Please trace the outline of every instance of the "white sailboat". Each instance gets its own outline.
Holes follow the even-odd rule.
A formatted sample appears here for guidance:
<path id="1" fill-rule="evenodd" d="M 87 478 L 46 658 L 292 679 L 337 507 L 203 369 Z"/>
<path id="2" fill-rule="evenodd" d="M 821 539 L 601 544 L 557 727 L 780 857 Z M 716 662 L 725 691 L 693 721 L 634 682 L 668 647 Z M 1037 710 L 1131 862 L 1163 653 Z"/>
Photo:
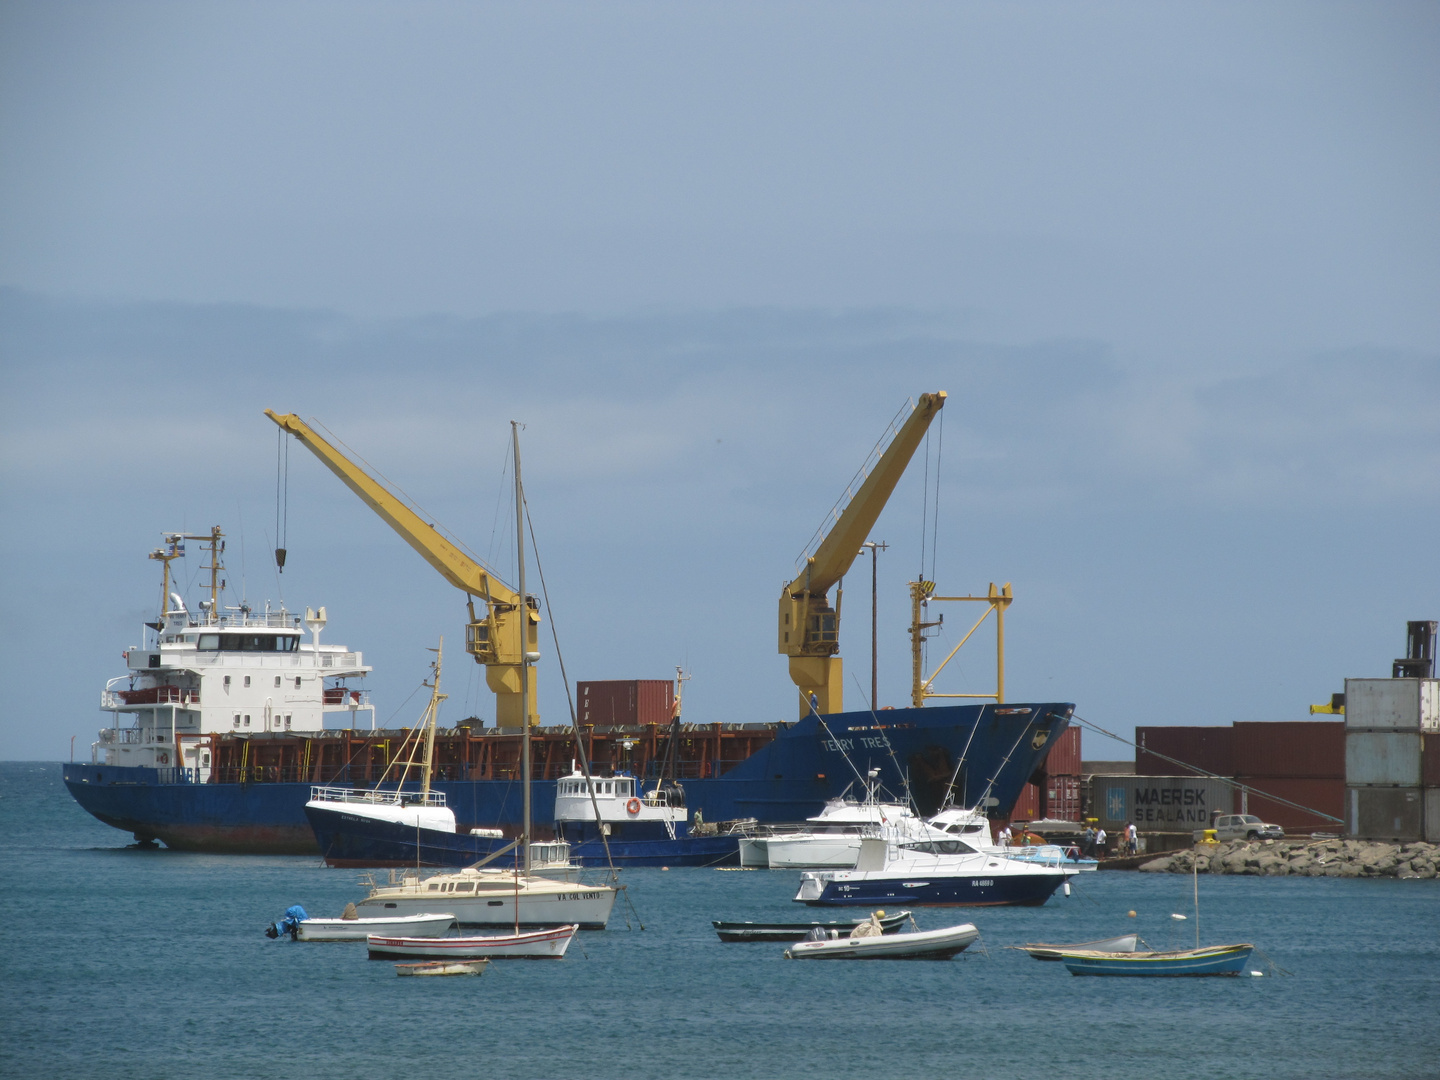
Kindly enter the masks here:
<path id="1" fill-rule="evenodd" d="M 520 695 L 523 723 L 522 752 L 523 817 L 521 838 L 470 867 L 422 878 L 418 872 L 407 872 L 397 881 L 372 887 L 370 894 L 357 905 L 367 914 L 415 914 L 434 911 L 438 905 L 454 915 L 461 926 L 551 927 L 574 924 L 583 929 L 604 929 L 618 893 L 613 886 L 552 878 L 536 873 L 532 843 L 530 727 L 526 702 L 530 682 L 528 668 L 539 658 L 537 653 L 524 652 Z M 524 507 L 518 425 L 512 421 L 517 525 L 518 592 L 524 604 L 529 602 L 525 587 Z M 508 869 L 488 865 L 518 846 L 520 851 L 519 865 Z"/>

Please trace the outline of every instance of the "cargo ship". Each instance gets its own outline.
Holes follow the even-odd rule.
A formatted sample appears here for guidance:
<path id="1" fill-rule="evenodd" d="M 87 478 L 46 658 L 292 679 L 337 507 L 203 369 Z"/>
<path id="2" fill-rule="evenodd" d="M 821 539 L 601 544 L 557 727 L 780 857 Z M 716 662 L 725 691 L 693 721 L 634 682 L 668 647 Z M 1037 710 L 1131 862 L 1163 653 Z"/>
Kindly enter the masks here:
<path id="1" fill-rule="evenodd" d="M 201 541 L 217 579 L 224 539 L 218 527 L 199 537 L 170 534 L 152 556 L 165 562 L 164 617 L 145 625 L 141 644 L 124 650 L 127 673 L 107 682 L 99 704 L 112 720 L 92 745 L 90 762 L 63 765 L 64 783 L 78 803 L 99 820 L 134 835 L 135 841 L 186 850 L 262 854 L 312 854 L 320 851 L 304 810 L 314 785 L 373 788 L 399 754 L 406 730 L 367 730 L 362 719 L 374 711 L 362 682 L 371 669 L 357 650 L 322 641 L 327 609 L 252 611 L 243 605 L 221 609 L 219 579 L 193 608 L 169 588 L 169 560 L 183 555 L 185 542 Z M 1070 721 L 1074 705 L 1062 702 L 994 704 L 816 713 L 796 721 L 663 723 L 671 700 L 665 680 L 599 684 L 600 688 L 633 687 L 627 708 L 616 709 L 613 691 L 601 701 L 594 683 L 580 687 L 596 700 L 579 732 L 594 774 L 673 779 L 683 786 L 688 809 L 712 823 L 751 818 L 762 823 L 804 820 L 872 768 L 890 791 L 910 792 L 923 811 L 988 796 L 1001 813 L 1010 806 Z M 461 829 L 490 828 L 518 836 L 522 810 L 520 731 L 470 721 L 435 733 L 433 789 L 443 793 Z M 556 786 L 579 756 L 574 728 L 568 725 L 532 728 L 536 837 L 552 837 Z M 350 720 L 344 729 L 326 729 L 338 716 Z"/>
<path id="2" fill-rule="evenodd" d="M 496 829 L 514 837 L 523 819 L 522 744 L 530 732 L 534 836 L 552 836 L 556 785 L 585 753 L 593 773 L 683 784 L 687 808 L 711 824 L 748 818 L 760 823 L 801 822 L 870 771 L 892 793 L 909 797 L 923 814 L 954 800 L 1003 816 L 1069 723 L 1074 707 L 1067 702 L 1006 703 L 1003 680 L 1003 621 L 1010 586 L 983 597 L 934 597 L 934 582 L 912 582 L 914 680 L 911 708 L 845 710 L 837 593 L 833 607 L 829 595 L 865 546 L 866 536 L 947 395 L 939 392 L 905 403 L 816 538 L 780 595 L 776 640 L 798 692 L 799 718 L 660 724 L 583 708 L 575 726 L 540 726 L 535 691 L 541 605 L 523 586 L 513 589 L 297 416 L 265 410 L 272 421 L 303 444 L 467 598 L 466 650 L 485 670 L 496 703 L 493 725 L 473 719 L 434 735 L 432 788 L 442 794 L 460 829 Z M 258 853 L 313 853 L 319 850 L 304 809 L 314 787 L 370 788 L 382 782 L 407 733 L 365 729 L 358 722 L 362 710 L 375 717 L 361 683 L 369 670 L 360 653 L 321 642 L 326 610 L 253 612 L 246 604 L 221 608 L 223 539 L 218 527 L 203 535 L 167 534 L 165 546 L 150 555 L 164 564 L 160 616 L 146 626 L 145 644 L 125 650 L 128 672 L 106 684 L 100 704 L 113 718 L 92 748 L 91 762 L 64 766 L 66 787 L 87 812 L 145 842 L 192 850 Z M 921 609 L 932 600 L 983 600 L 996 615 L 1000 663 L 993 695 L 937 695 L 919 673 L 926 622 Z M 170 587 L 170 562 L 197 540 L 209 555 L 209 596 L 192 609 Z M 995 697 L 994 702 L 924 707 L 935 697 Z M 516 528 L 524 517 L 517 482 Z M 335 730 L 346 711 L 350 726 Z"/>

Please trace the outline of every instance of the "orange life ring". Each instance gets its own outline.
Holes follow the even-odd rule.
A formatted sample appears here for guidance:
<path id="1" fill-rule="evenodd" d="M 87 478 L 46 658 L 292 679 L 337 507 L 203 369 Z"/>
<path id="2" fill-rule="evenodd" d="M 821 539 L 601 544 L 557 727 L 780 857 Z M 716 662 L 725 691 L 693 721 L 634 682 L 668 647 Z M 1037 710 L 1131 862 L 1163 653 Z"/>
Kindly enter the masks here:
<path id="1" fill-rule="evenodd" d="M 640 799 L 632 797 L 628 801 L 626 805 L 626 809 L 629 814 L 639 814 L 641 807 Z"/>
<path id="2" fill-rule="evenodd" d="M 160 765 L 168 765 L 169 758 L 167 752 L 161 752 L 158 756 L 157 760 Z"/>

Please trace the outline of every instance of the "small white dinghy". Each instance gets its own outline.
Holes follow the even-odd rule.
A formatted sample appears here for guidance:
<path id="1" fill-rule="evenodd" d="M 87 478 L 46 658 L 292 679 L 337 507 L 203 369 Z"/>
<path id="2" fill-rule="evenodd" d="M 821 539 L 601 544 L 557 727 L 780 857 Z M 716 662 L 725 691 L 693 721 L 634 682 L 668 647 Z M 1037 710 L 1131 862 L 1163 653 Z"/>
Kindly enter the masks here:
<path id="1" fill-rule="evenodd" d="M 296 939 L 307 941 L 362 941 L 373 935 L 438 938 L 457 923 L 454 913 L 438 913 L 368 918 L 311 918 L 299 921 L 296 925 Z"/>
<path id="2" fill-rule="evenodd" d="M 785 958 L 792 959 L 948 959 L 963 951 L 979 937 L 978 928 L 969 923 L 933 930 L 881 934 L 878 929 L 868 934 L 863 933 L 869 924 L 862 923 L 857 930 L 858 936 L 842 936 L 834 930 L 822 938 L 818 934 L 808 940 L 794 944 L 785 951 Z M 878 919 L 872 917 L 872 923 L 878 923 Z"/>
<path id="3" fill-rule="evenodd" d="M 371 936 L 367 939 L 370 959 L 386 959 L 403 958 L 461 960 L 490 958 L 561 959 L 579 928 L 578 923 L 565 926 L 510 934 L 464 937 L 443 937 L 431 938 Z"/>
<path id="4" fill-rule="evenodd" d="M 440 976 L 481 975 L 491 960 L 484 958 L 474 960 L 432 961 L 394 964 L 397 976 Z"/>
<path id="5" fill-rule="evenodd" d="M 1036 960 L 1047 961 L 1060 961 L 1064 953 L 1081 951 L 1115 953 L 1130 953 L 1136 951 L 1139 938 L 1134 933 L 1101 940 L 1067 945 L 1043 943 L 1030 943 L 1006 947 L 1025 952 Z"/>

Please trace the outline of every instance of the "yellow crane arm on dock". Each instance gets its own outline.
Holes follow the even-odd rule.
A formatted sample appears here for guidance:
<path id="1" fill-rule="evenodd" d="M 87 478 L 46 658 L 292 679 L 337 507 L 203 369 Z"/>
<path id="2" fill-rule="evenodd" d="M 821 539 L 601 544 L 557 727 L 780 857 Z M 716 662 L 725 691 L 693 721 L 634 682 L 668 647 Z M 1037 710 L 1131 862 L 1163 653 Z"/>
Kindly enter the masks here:
<path id="1" fill-rule="evenodd" d="M 264 413 L 285 432 L 294 436 L 313 453 L 453 586 L 465 592 L 470 600 L 466 648 L 487 670 L 487 683 L 497 696 L 497 724 L 502 727 L 521 726 L 521 678 L 529 678 L 529 723 L 539 723 L 535 703 L 535 668 L 524 664 L 524 652 L 538 653 L 538 608 L 532 598 L 526 598 L 524 620 L 520 618 L 521 598 L 517 593 L 460 550 L 386 488 L 294 414 L 279 414 L 267 408 Z M 476 619 L 473 600 L 478 597 L 487 605 L 484 617 Z M 521 638 L 522 620 L 525 632 L 523 646 Z"/>
<path id="2" fill-rule="evenodd" d="M 917 403 L 858 490 L 796 578 L 784 587 L 779 604 L 778 651 L 789 657 L 790 676 L 801 692 L 800 713 L 808 716 L 812 694 L 816 710 L 822 714 L 843 711 L 842 661 L 839 655 L 839 609 L 831 607 L 827 594 L 853 563 L 935 415 L 945 405 L 945 391 L 921 395 Z"/>

